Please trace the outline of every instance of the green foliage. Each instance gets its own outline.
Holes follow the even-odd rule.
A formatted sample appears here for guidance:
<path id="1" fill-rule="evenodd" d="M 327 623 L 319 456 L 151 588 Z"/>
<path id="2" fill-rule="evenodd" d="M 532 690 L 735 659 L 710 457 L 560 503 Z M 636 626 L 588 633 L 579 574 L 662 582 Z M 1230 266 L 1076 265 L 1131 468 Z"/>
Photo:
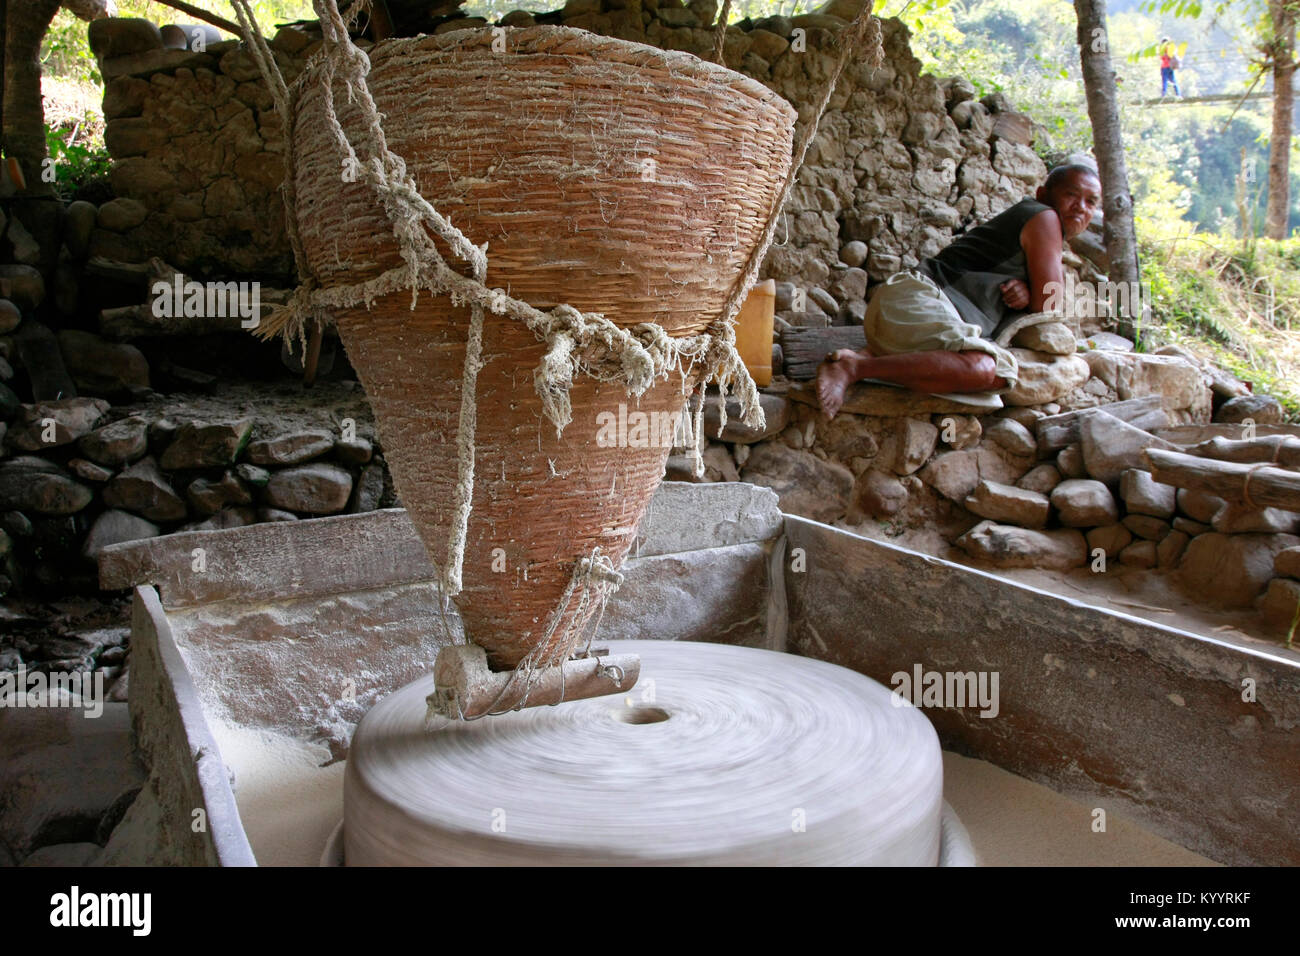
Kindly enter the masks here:
<path id="1" fill-rule="evenodd" d="M 75 191 L 88 185 L 93 181 L 107 177 L 111 165 L 108 151 L 100 145 L 78 143 L 73 138 L 75 130 L 71 133 L 52 127 L 47 122 L 45 129 L 47 152 L 53 162 L 56 178 L 54 185 L 55 191 L 64 198 L 70 198 Z"/>

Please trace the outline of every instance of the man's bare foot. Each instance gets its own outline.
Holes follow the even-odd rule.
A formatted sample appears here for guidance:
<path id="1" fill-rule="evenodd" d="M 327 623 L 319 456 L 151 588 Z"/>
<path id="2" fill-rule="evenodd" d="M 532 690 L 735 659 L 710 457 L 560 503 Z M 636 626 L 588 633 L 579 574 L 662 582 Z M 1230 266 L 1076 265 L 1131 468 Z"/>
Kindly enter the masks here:
<path id="1" fill-rule="evenodd" d="M 859 354 L 850 349 L 839 349 L 822 362 L 818 369 L 817 382 L 817 392 L 822 411 L 828 420 L 833 419 L 842 406 L 848 386 L 857 380 L 846 359 L 858 358 Z"/>

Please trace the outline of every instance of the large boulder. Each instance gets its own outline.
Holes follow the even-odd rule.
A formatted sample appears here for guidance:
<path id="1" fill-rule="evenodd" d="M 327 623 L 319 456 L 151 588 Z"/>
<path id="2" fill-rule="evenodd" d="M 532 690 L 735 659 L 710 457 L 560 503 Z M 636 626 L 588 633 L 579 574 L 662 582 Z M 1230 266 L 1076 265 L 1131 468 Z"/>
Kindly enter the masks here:
<path id="1" fill-rule="evenodd" d="M 37 514 L 58 516 L 74 514 L 84 508 L 93 500 L 94 494 L 92 490 L 76 481 L 56 464 L 36 456 L 19 456 L 0 463 L 0 511 L 32 512 Z"/>
<path id="2" fill-rule="evenodd" d="M 1037 492 L 982 479 L 974 491 L 964 503 L 967 510 L 981 517 L 1001 523 L 1008 523 L 1027 528 L 1041 529 L 1046 525 L 1050 510 L 1049 497 Z"/>
<path id="3" fill-rule="evenodd" d="M 1195 537 L 1187 547 L 1179 567 L 1179 579 L 1186 592 L 1196 600 L 1227 608 L 1242 608 L 1250 606 L 1265 589 L 1274 575 L 1274 561 L 1279 552 L 1300 545 L 1300 538 L 1289 534 L 1224 534 L 1212 532 Z"/>
<path id="4" fill-rule="evenodd" d="M 1150 434 L 1100 410 L 1094 410 L 1083 415 L 1079 423 L 1084 464 L 1090 476 L 1113 487 L 1118 485 L 1122 474 L 1129 469 L 1150 470 L 1143 453 L 1148 447 L 1179 451 L 1178 446 Z"/>
<path id="5" fill-rule="evenodd" d="M 853 473 L 838 463 L 821 460 L 809 452 L 790 448 L 784 444 L 773 442 L 755 446 L 741 473 L 744 481 L 770 488 L 778 495 L 781 511 L 828 523 L 843 516 L 847 510 L 854 485 Z"/>
<path id="6" fill-rule="evenodd" d="M 999 524 L 985 520 L 957 539 L 956 544 L 972 557 L 1001 568 L 1040 568 L 1050 570 L 1070 570 L 1084 565 L 1088 559 L 1087 543 L 1082 533 L 1073 529 L 1050 531 L 1039 531 Z"/>
<path id="7" fill-rule="evenodd" d="M 1198 365 L 1180 356 L 1104 350 L 1091 350 L 1081 354 L 1092 376 L 1104 383 L 1120 401 L 1152 395 L 1160 395 L 1162 406 L 1174 424 L 1206 423 L 1210 420 L 1212 397 L 1209 378 Z"/>
<path id="8" fill-rule="evenodd" d="M 1040 405 L 1058 401 L 1089 379 L 1089 365 L 1077 355 L 1058 355 L 1014 347 L 1011 351 L 1019 362 L 1019 379 L 1016 385 L 1001 396 L 1005 404 L 1015 406 Z"/>
<path id="9" fill-rule="evenodd" d="M 35 403 L 21 406 L 15 419 L 10 425 L 6 440 L 12 447 L 25 451 L 41 451 L 72 443 L 93 431 L 108 412 L 109 403 L 99 398 L 70 398 Z"/>

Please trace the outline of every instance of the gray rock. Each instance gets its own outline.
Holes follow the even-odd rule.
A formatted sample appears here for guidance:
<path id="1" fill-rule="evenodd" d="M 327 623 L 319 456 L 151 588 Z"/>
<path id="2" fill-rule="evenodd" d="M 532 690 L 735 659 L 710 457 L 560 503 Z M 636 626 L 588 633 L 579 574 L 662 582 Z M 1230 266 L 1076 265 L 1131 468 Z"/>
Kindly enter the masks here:
<path id="1" fill-rule="evenodd" d="M 93 500 L 94 494 L 91 489 L 75 481 L 55 464 L 34 456 L 19 456 L 0 463 L 0 509 L 35 513 L 45 515 L 70 515 L 83 509 Z"/>
<path id="2" fill-rule="evenodd" d="M 1176 507 L 1177 488 L 1155 481 L 1149 472 L 1130 468 L 1122 473 L 1120 483 L 1120 493 L 1128 513 L 1148 515 L 1159 518 L 1172 518 Z"/>
<path id="3" fill-rule="evenodd" d="M 1279 401 L 1271 396 L 1253 394 L 1229 399 L 1219 408 L 1214 417 L 1215 421 L 1221 423 L 1241 423 L 1248 420 L 1257 425 L 1282 424 L 1285 420 L 1285 413 Z"/>
<path id="4" fill-rule="evenodd" d="M 101 60 L 164 48 L 159 28 L 148 19 L 108 17 L 90 21 L 86 30 L 91 51 Z"/>
<path id="5" fill-rule="evenodd" d="M 170 521 L 183 519 L 187 513 L 185 502 L 178 496 L 152 456 L 146 456 L 117 475 L 105 488 L 103 494 L 104 502 L 112 508 L 118 508 L 140 515 L 153 521 Z"/>
<path id="6" fill-rule="evenodd" d="M 1204 524 L 1211 524 L 1216 514 L 1228 503 L 1224 499 L 1203 491 L 1188 489 L 1178 489 L 1176 496 L 1178 510 L 1194 521 Z"/>
<path id="7" fill-rule="evenodd" d="M 46 844 L 94 841 L 104 818 L 112 816 L 143 785 L 145 776 L 133 750 L 130 718 L 127 705 L 107 703 L 99 719 L 87 719 L 80 707 L 6 708 L 0 724 L 0 750 L 6 757 L 0 764 L 0 839 L 20 860 Z"/>
<path id="8" fill-rule="evenodd" d="M 197 478 L 186 488 L 186 497 L 197 513 L 206 516 L 214 515 L 228 505 L 250 505 L 253 499 L 250 492 L 232 471 L 226 470 L 220 479 L 215 481 L 202 477 Z"/>
<path id="9" fill-rule="evenodd" d="M 863 242 L 854 240 L 841 247 L 839 254 L 840 261 L 851 267 L 860 267 L 866 260 L 868 252 L 867 245 Z"/>
<path id="10" fill-rule="evenodd" d="M 1211 524 L 1214 531 L 1224 533 L 1295 533 L 1300 530 L 1300 514 L 1276 508 L 1253 508 L 1243 503 L 1229 502 L 1214 515 Z"/>
<path id="11" fill-rule="evenodd" d="M 1209 524 L 1193 521 L 1192 519 L 1181 516 L 1175 516 L 1172 521 L 1172 526 L 1174 530 L 1182 531 L 1192 537 L 1206 533 L 1212 530 Z"/>
<path id="12" fill-rule="evenodd" d="M 143 418 L 131 416 L 98 428 L 78 440 L 78 448 L 85 457 L 103 466 L 114 467 L 134 461 L 146 454 L 148 447 L 148 425 Z"/>
<path id="13" fill-rule="evenodd" d="M 68 461 L 67 466 L 70 472 L 76 477 L 82 480 L 97 483 L 102 483 L 111 479 L 114 473 L 112 470 L 81 458 L 73 458 Z"/>
<path id="14" fill-rule="evenodd" d="M 125 198 L 116 198 L 101 206 L 98 211 L 97 223 L 100 228 L 114 232 L 126 232 L 140 225 L 146 219 L 148 208 L 141 201 Z"/>
<path id="15" fill-rule="evenodd" d="M 336 458 L 345 464 L 358 465 L 363 465 L 369 462 L 373 455 L 373 447 L 370 441 L 359 436 L 349 441 L 340 439 L 334 443 L 334 453 Z"/>
<path id="16" fill-rule="evenodd" d="M 363 468 L 357 481 L 348 506 L 348 513 L 362 513 L 376 510 L 383 493 L 384 483 L 383 467 L 377 463 L 372 463 Z"/>
<path id="17" fill-rule="evenodd" d="M 234 506 L 224 508 L 215 514 L 199 522 L 194 522 L 183 526 L 180 530 L 191 531 L 220 530 L 243 527 L 257 522 L 256 514 L 253 508 L 244 506 Z"/>
<path id="18" fill-rule="evenodd" d="M 1149 569 L 1155 567 L 1158 561 L 1157 544 L 1152 540 L 1137 540 L 1132 543 L 1121 552 L 1119 558 L 1120 562 L 1127 566 L 1142 569 Z"/>
<path id="19" fill-rule="evenodd" d="M 20 406 L 17 416 L 8 428 L 7 443 L 12 447 L 26 451 L 42 451 L 72 443 L 95 429 L 110 408 L 108 402 L 97 398 L 68 398 Z"/>
<path id="20" fill-rule="evenodd" d="M 1135 344 L 1132 340 L 1111 332 L 1100 331 L 1088 335 L 1085 339 L 1081 340 L 1081 346 L 1089 349 L 1131 352 L 1135 349 Z"/>
<path id="21" fill-rule="evenodd" d="M 1300 610 L 1300 582 L 1284 578 L 1275 578 L 1269 582 L 1264 596 L 1259 599 L 1259 609 L 1263 618 L 1280 631 L 1284 632 L 1289 631 Z"/>
<path id="22" fill-rule="evenodd" d="M 256 519 L 260 522 L 291 521 L 295 521 L 299 520 L 298 516 L 290 512 L 279 509 L 267 507 L 260 507 L 256 509 Z"/>
<path id="23" fill-rule="evenodd" d="M 82 552 L 87 559 L 95 562 L 103 548 L 119 543 L 155 537 L 161 533 L 161 529 L 155 524 L 143 518 L 118 509 L 109 509 L 99 514 L 84 542 Z"/>
<path id="24" fill-rule="evenodd" d="M 887 435 L 881 446 L 877 459 L 879 465 L 886 465 L 899 475 L 907 475 L 916 472 L 932 455 L 936 446 L 939 430 L 927 421 L 911 418 L 895 419 L 895 429 Z"/>
<path id="25" fill-rule="evenodd" d="M 27 537 L 33 533 L 33 527 L 31 522 L 21 511 L 10 510 L 0 513 L 0 528 L 6 532 L 12 537 Z"/>
<path id="26" fill-rule="evenodd" d="M 858 483 L 857 498 L 858 506 L 863 513 L 873 518 L 886 518 L 898 513 L 905 506 L 908 496 L 908 491 L 895 475 L 886 473 L 874 468 L 870 468 L 862 474 Z"/>
<path id="27" fill-rule="evenodd" d="M 292 467 L 273 473 L 265 488 L 265 502 L 270 506 L 296 512 L 311 514 L 333 514 L 343 511 L 347 506 L 353 483 L 351 475 L 344 469 L 336 465 L 316 462 Z"/>
<path id="28" fill-rule="evenodd" d="M 843 516 L 847 510 L 854 485 L 853 474 L 842 465 L 821 460 L 809 452 L 792 449 L 780 443 L 765 443 L 754 446 L 742 472 L 744 481 L 770 488 L 778 495 L 781 511 L 828 523 Z"/>
<path id="29" fill-rule="evenodd" d="M 1150 470 L 1143 453 L 1148 448 L 1181 450 L 1176 446 L 1097 409 L 1081 418 L 1080 431 L 1084 462 L 1090 476 L 1111 486 L 1117 486 L 1123 472 L 1131 468 Z"/>
<path id="30" fill-rule="evenodd" d="M 0 264 L 0 299 L 7 299 L 21 311 L 33 311 L 44 301 L 46 289 L 43 277 L 37 269 L 29 265 L 17 264 Z"/>
<path id="31" fill-rule="evenodd" d="M 150 382 L 148 362 L 142 352 L 133 345 L 109 342 L 89 332 L 65 329 L 58 332 L 58 340 L 66 367 L 79 391 L 92 394 L 111 395 L 149 387 Z"/>
<path id="32" fill-rule="evenodd" d="M 1046 526 L 1050 510 L 1049 498 L 1041 493 L 985 480 L 981 480 L 973 494 L 967 498 L 964 504 L 967 510 L 981 517 L 1000 523 L 1010 523 L 1021 527 L 1039 529 Z"/>
<path id="33" fill-rule="evenodd" d="M 1084 479 L 1067 479 L 1058 484 L 1051 493 L 1051 505 L 1057 509 L 1061 523 L 1073 527 L 1096 527 L 1114 524 L 1119 520 L 1119 512 L 1114 498 L 1107 486 L 1099 481 Z"/>
<path id="34" fill-rule="evenodd" d="M 1157 545 L 1157 563 L 1160 568 L 1176 568 L 1192 536 L 1177 530 L 1173 530 Z"/>
<path id="35" fill-rule="evenodd" d="M 1179 566 L 1178 577 L 1186 592 L 1196 600 L 1228 608 L 1249 607 L 1265 589 L 1272 578 L 1275 556 L 1283 550 L 1300 545 L 1300 538 L 1285 534 L 1222 534 L 1213 532 L 1195 537 L 1187 547 Z"/>
<path id="36" fill-rule="evenodd" d="M 958 539 L 956 544 L 972 557 L 1002 568 L 1040 568 L 1050 570 L 1070 570 L 1084 565 L 1087 561 L 1087 546 L 1083 534 L 1076 530 L 1037 531 L 1018 527 L 999 525 L 992 521 L 983 521 Z"/>
<path id="37" fill-rule="evenodd" d="M 655 10 L 654 14 L 661 22 L 670 27 L 695 27 L 700 25 L 696 16 L 689 9 L 668 7 Z"/>
<path id="38" fill-rule="evenodd" d="M 1037 443 L 1030 431 L 1022 424 L 1008 418 L 1000 418 L 984 429 L 984 437 L 986 441 L 992 441 L 1013 457 L 1023 458 L 1035 456 L 1037 451 Z"/>
<path id="39" fill-rule="evenodd" d="M 65 209 L 63 241 L 74 261 L 80 261 L 86 258 L 91 234 L 96 222 L 97 210 L 93 204 L 82 200 L 71 202 Z"/>
<path id="40" fill-rule="evenodd" d="M 1088 550 L 1090 555 L 1098 549 L 1104 552 L 1108 559 L 1115 559 L 1133 540 L 1132 533 L 1120 523 L 1106 526 L 1094 528 L 1087 532 L 1086 537 Z"/>
<path id="41" fill-rule="evenodd" d="M 330 432 L 321 430 L 304 430 L 285 434 L 269 439 L 264 439 L 250 442 L 247 447 L 246 456 L 249 461 L 261 465 L 290 465 L 302 463 L 318 457 L 333 449 L 336 443 Z"/>
<path id="42" fill-rule="evenodd" d="M 1023 329 L 1015 336 L 1013 342 L 1018 347 L 1055 355 L 1071 356 L 1078 350 L 1075 338 L 1069 326 L 1059 322 L 1052 322 L 1033 326 Z"/>
<path id="43" fill-rule="evenodd" d="M 1076 355 L 1057 355 L 1013 347 L 1012 352 L 1019 362 L 1019 379 L 1015 387 L 1002 394 L 1005 405 L 1040 405 L 1059 400 L 1088 380 L 1090 372 L 1087 363 Z"/>
<path id="44" fill-rule="evenodd" d="M 840 306 L 839 301 L 827 291 L 815 285 L 808 290 L 808 297 L 810 304 L 814 303 L 828 316 L 836 314 Z"/>
<path id="45" fill-rule="evenodd" d="M 981 479 L 977 455 L 973 448 L 960 451 L 952 451 L 939 454 L 919 472 L 920 480 L 948 499 L 960 504 L 975 490 Z"/>
<path id="46" fill-rule="evenodd" d="M 249 463 L 241 463 L 235 466 L 235 472 L 239 479 L 248 484 L 259 488 L 263 487 L 269 482 L 271 474 L 269 470 Z"/>
<path id="47" fill-rule="evenodd" d="M 7 299 L 0 299 L 0 334 L 7 334 L 15 329 L 22 320 L 22 314 L 16 305 Z"/>
<path id="48" fill-rule="evenodd" d="M 1018 480 L 1016 484 L 1017 487 L 1044 495 L 1050 495 L 1051 491 L 1062 481 L 1062 477 L 1056 466 L 1050 463 L 1044 463 L 1033 468 Z"/>
<path id="49" fill-rule="evenodd" d="M 1150 516 L 1133 514 L 1125 516 L 1122 523 L 1138 537 L 1148 540 L 1161 541 L 1171 530 L 1170 522 Z"/>
<path id="50" fill-rule="evenodd" d="M 1300 579 L 1300 548 L 1290 548 L 1277 552 L 1274 561 L 1274 571 L 1278 576 Z"/>
<path id="51" fill-rule="evenodd" d="M 757 27 L 748 34 L 751 40 L 751 52 L 769 62 L 773 61 L 787 50 L 790 45 L 786 38 L 772 30 Z M 841 260 L 851 265 L 856 264 L 850 262 L 841 251 Z M 863 250 L 865 256 L 865 244 Z"/>
<path id="52" fill-rule="evenodd" d="M 717 395 L 709 395 L 706 399 L 702 418 L 705 438 L 736 443 L 751 444 L 779 434 L 789 424 L 791 407 L 788 399 L 782 396 L 759 391 L 759 401 L 765 417 L 765 426 L 753 429 L 740 421 L 741 407 L 739 399 L 733 396 L 728 397 L 726 405 L 728 419 L 720 437 L 718 431 L 720 422 Z"/>
<path id="53" fill-rule="evenodd" d="M 835 279 L 829 290 L 834 299 L 841 303 L 865 299 L 868 282 L 868 273 L 861 268 L 853 267 L 846 270 Z"/>
<path id="54" fill-rule="evenodd" d="M 175 436 L 160 459 L 161 467 L 167 470 L 218 467 L 234 463 L 247 443 L 252 431 L 253 423 L 251 419 L 213 423 L 185 422 L 176 429 Z"/>

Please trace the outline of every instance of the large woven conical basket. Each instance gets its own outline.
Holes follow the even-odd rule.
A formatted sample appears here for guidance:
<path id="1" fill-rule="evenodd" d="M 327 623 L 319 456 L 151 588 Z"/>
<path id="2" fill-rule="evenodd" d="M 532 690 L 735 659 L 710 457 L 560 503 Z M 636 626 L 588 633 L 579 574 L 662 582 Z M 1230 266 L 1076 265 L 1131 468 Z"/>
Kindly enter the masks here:
<path id="1" fill-rule="evenodd" d="M 544 310 L 566 302 L 583 311 L 603 313 L 622 327 L 655 321 L 672 335 L 697 334 L 716 318 L 762 232 L 790 165 L 794 110 L 758 82 L 691 56 L 554 26 L 510 30 L 494 52 L 492 31 L 469 31 L 381 42 L 372 49 L 369 83 L 392 150 L 404 158 L 422 194 L 475 244 L 489 243 L 487 283 Z M 512 668 L 539 643 L 580 559 L 598 547 L 620 566 L 663 471 L 669 443 L 603 427 L 635 412 L 680 414 L 686 401 L 679 375 L 660 381 L 636 402 L 621 387 L 578 375 L 571 390 L 572 420 L 558 440 L 535 392 L 533 374 L 545 350 L 523 322 L 487 314 L 477 392 L 476 474 L 458 605 L 468 638 L 486 649 L 493 668 Z M 457 480 L 456 437 L 469 310 L 425 292 L 413 311 L 409 290 L 335 314 L 340 335 L 371 402 L 397 490 L 433 560 L 443 561 Z M 304 250 L 311 269 L 324 287 L 357 283 L 400 265 L 392 228 L 369 185 L 340 182 L 343 158 L 324 124 L 321 92 L 308 84 L 299 102 L 295 126 L 297 209 Z M 573 596 L 555 635 L 594 611 Z M 341 83 L 334 94 L 344 130 L 352 117 Z"/>

